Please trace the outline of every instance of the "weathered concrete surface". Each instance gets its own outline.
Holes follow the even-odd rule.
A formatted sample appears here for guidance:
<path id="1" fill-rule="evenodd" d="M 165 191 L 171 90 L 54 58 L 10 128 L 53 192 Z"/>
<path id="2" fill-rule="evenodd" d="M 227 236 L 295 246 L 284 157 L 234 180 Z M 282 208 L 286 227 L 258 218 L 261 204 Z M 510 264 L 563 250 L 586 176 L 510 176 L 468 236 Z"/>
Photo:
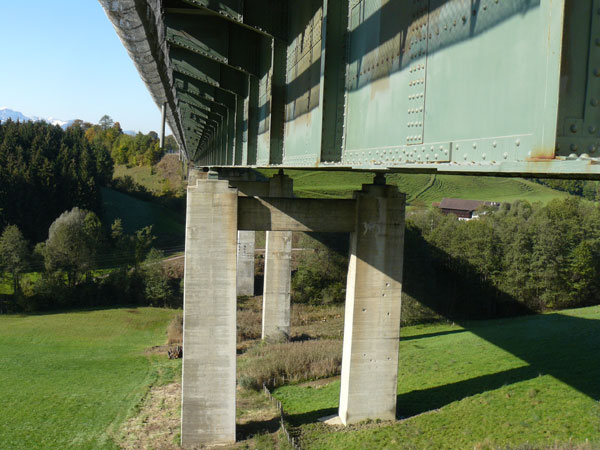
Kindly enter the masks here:
<path id="1" fill-rule="evenodd" d="M 270 198 L 240 197 L 238 204 L 239 230 L 269 231 L 338 232 L 350 232 L 355 230 L 355 209 L 356 201 L 352 199 L 337 200 L 333 199 L 283 198 Z"/>
<path id="2" fill-rule="evenodd" d="M 292 231 L 267 231 L 266 236 L 263 300 L 262 335 L 262 339 L 287 340 L 290 334 L 291 285 L 291 265 Z M 281 172 L 268 180 L 268 195 L 272 198 L 289 198 L 293 196 L 293 180 Z"/>
<path id="3" fill-rule="evenodd" d="M 253 197 L 251 196 L 264 197 L 269 197 L 269 182 L 254 181 L 234 180 L 229 180 L 230 186 L 238 189 L 239 195 Z"/>
<path id="4" fill-rule="evenodd" d="M 254 296 L 254 288 L 255 266 L 254 262 L 255 244 L 255 231 L 238 231 L 237 262 L 237 296 Z"/>
<path id="5" fill-rule="evenodd" d="M 362 191 L 355 193 L 356 204 L 356 232 L 351 234 L 345 313 L 343 355 L 339 415 L 345 425 L 369 419 L 395 420 L 397 388 L 398 351 L 400 324 L 405 205 L 405 196 L 397 191 L 396 186 L 364 185 Z"/>
<path id="6" fill-rule="evenodd" d="M 262 330 L 262 339 L 273 339 L 277 340 L 288 339 L 290 334 L 291 264 L 292 232 L 268 232 L 266 239 L 263 303 Z"/>
<path id="7" fill-rule="evenodd" d="M 184 306 L 184 344 L 182 402 L 182 445 L 186 447 L 198 447 L 202 445 L 227 444 L 235 442 L 236 332 L 236 291 L 237 191 L 228 187 L 228 182 L 208 179 L 203 180 L 195 176 L 189 178 L 197 180 L 197 184 L 188 186 L 187 207 Z"/>

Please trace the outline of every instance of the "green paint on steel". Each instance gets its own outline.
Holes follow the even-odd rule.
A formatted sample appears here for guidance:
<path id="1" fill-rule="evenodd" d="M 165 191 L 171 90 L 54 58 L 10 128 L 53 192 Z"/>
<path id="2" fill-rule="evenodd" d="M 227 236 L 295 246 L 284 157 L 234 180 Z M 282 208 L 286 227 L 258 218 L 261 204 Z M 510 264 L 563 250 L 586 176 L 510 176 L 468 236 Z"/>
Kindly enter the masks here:
<path id="1" fill-rule="evenodd" d="M 123 41 L 140 67 L 146 67 L 144 58 L 155 58 L 156 74 L 142 73 L 156 99 L 171 91 L 178 101 L 169 103 L 167 117 L 180 119 L 193 162 L 200 165 L 326 168 L 423 172 L 600 177 L 600 37 L 600 0 L 480 0 L 476 2 L 453 0 L 163 0 L 152 14 L 129 12 L 126 21 L 111 12 L 111 2 L 101 0 L 122 36 L 134 35 L 165 52 L 144 53 L 139 40 Z M 144 11 L 127 7 L 142 0 L 119 0 L 125 11 Z M 221 118 L 208 123 L 210 113 Z"/>

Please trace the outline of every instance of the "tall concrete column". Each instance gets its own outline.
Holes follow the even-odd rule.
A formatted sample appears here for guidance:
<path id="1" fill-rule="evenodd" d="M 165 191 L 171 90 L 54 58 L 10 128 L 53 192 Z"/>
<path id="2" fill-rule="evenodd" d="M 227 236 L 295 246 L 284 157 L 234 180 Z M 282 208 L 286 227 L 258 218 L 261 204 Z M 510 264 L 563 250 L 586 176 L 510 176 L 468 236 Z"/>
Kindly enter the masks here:
<path id="1" fill-rule="evenodd" d="M 236 296 L 237 190 L 228 187 L 228 182 L 201 178 L 193 174 L 187 195 L 186 244 L 184 280 L 184 340 L 181 444 L 186 447 L 198 447 L 202 445 L 229 444 L 235 443 L 236 336 Z"/>
<path id="2" fill-rule="evenodd" d="M 265 261 L 264 275 L 263 304 L 262 339 L 287 339 L 290 334 L 291 282 L 291 264 L 292 232 L 286 231 L 266 231 L 266 238 Z M 269 180 L 269 197 L 293 197 L 293 180 L 287 176 L 280 173 Z"/>
<path id="3" fill-rule="evenodd" d="M 353 195 L 357 202 L 356 215 L 356 232 L 350 234 L 350 258 L 347 282 L 339 416 L 343 424 L 351 424 L 367 419 L 395 420 L 397 389 L 398 353 L 400 323 L 405 205 L 405 196 L 397 191 L 395 186 L 375 185 L 363 185 L 362 190 Z"/>
<path id="4" fill-rule="evenodd" d="M 238 231 L 237 267 L 237 296 L 253 296 L 254 292 L 255 262 L 254 264 L 255 242 L 255 231 Z"/>
<path id="5" fill-rule="evenodd" d="M 262 339 L 272 339 L 279 340 L 288 339 L 290 334 L 290 318 L 291 278 L 291 262 L 292 232 L 275 232 L 267 231 L 265 255 L 263 305 L 262 328 Z"/>

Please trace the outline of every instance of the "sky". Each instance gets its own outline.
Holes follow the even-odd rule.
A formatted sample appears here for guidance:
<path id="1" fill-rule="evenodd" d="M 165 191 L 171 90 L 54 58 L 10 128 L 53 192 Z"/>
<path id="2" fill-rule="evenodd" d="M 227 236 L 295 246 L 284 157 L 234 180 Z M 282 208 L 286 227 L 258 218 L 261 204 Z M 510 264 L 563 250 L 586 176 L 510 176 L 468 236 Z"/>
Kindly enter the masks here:
<path id="1" fill-rule="evenodd" d="M 122 129 L 146 132 L 151 130 L 158 131 L 160 127 L 161 114 L 124 48 L 98 0 L 34 0 L 22 1 L 0 0 L 0 36 L 3 41 L 0 45 L 0 108 L 5 107 L 21 112 L 27 116 L 51 117 L 63 120 L 80 119 L 96 124 L 105 113 L 121 124 Z"/>

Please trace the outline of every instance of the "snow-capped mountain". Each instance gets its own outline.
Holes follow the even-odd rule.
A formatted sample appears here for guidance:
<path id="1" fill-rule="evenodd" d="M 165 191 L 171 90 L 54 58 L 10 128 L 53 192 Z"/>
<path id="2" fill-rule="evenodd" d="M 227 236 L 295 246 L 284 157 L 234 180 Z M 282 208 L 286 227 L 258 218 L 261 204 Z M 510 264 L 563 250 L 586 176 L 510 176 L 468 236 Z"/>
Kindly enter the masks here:
<path id="1" fill-rule="evenodd" d="M 2 108 L 0 108 L 0 122 L 6 121 L 6 120 L 10 119 L 14 121 L 27 121 L 32 120 L 21 113 L 17 111 L 14 111 L 5 107 Z"/>
<path id="2" fill-rule="evenodd" d="M 46 118 L 35 116 L 29 117 L 18 111 L 15 111 L 6 107 L 2 107 L 0 110 L 0 123 L 8 120 L 24 122 L 25 121 L 44 121 L 49 123 L 53 125 L 57 125 L 64 129 L 71 125 L 75 120 L 70 120 L 66 121 L 50 117 Z"/>

